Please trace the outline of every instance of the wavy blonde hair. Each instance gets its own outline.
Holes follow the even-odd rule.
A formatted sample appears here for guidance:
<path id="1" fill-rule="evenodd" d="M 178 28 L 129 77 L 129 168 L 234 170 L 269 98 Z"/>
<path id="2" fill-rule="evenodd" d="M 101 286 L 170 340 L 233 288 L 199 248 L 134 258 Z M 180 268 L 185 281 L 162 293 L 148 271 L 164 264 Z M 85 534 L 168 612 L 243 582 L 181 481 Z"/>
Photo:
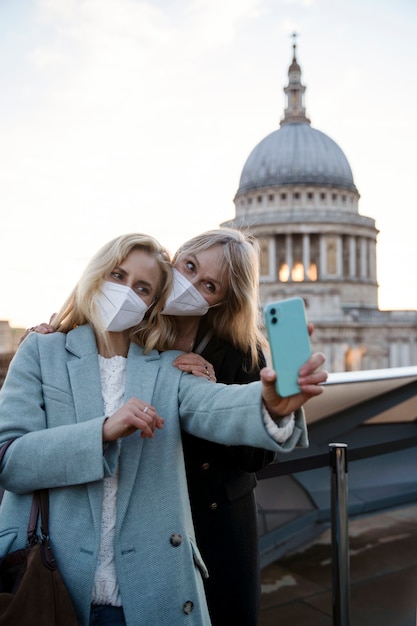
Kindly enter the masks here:
<path id="1" fill-rule="evenodd" d="M 173 266 L 183 256 L 189 254 L 197 254 L 214 246 L 219 246 L 221 250 L 218 260 L 220 270 L 225 272 L 228 288 L 225 300 L 217 306 L 210 309 L 207 314 L 207 321 L 219 338 L 227 341 L 243 352 L 249 354 L 249 362 L 253 368 L 258 364 L 258 349 L 267 349 L 267 343 L 260 324 L 259 281 L 259 247 L 255 238 L 238 230 L 229 228 L 220 228 L 207 231 L 189 240 L 180 246 L 173 258 Z"/>
<path id="2" fill-rule="evenodd" d="M 143 346 L 145 353 L 153 349 L 163 350 L 169 347 L 171 340 L 171 331 L 169 323 L 159 314 L 172 287 L 172 268 L 168 252 L 161 246 L 157 240 L 147 235 L 134 233 L 119 236 L 102 246 L 89 262 L 77 284 L 52 322 L 53 329 L 63 332 L 67 332 L 76 326 L 87 323 L 91 325 L 97 335 L 107 344 L 107 336 L 97 304 L 97 295 L 100 291 L 103 283 L 108 277 L 113 269 L 122 263 L 131 251 L 136 249 L 143 250 L 157 261 L 160 272 L 160 280 L 157 286 L 155 302 L 146 314 L 144 320 L 137 326 L 130 330 L 130 339 Z"/>

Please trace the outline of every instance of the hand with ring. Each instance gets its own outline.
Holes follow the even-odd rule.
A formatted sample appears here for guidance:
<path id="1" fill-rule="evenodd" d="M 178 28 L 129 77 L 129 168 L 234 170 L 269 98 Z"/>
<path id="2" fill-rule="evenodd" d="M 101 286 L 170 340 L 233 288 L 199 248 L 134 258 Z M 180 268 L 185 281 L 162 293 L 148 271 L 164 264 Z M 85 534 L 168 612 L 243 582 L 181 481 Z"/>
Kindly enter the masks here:
<path id="1" fill-rule="evenodd" d="M 190 353 L 182 354 L 174 360 L 173 365 L 182 371 L 190 373 L 198 377 L 203 377 L 212 382 L 216 382 L 217 380 L 213 366 L 200 355 L 192 352 Z"/>
<path id="2" fill-rule="evenodd" d="M 153 438 L 156 429 L 163 429 L 164 419 L 159 415 L 154 407 L 137 398 L 130 398 L 121 408 L 112 415 L 106 418 L 103 424 L 103 441 L 113 441 L 121 437 L 126 437 L 137 431 L 141 431 L 141 438 Z"/>
<path id="3" fill-rule="evenodd" d="M 42 323 L 27 329 L 20 339 L 19 342 L 19 346 L 25 338 L 32 332 L 43 334 L 53 333 L 54 329 L 52 325 L 51 324 L 55 315 L 56 314 L 53 314 L 50 319 L 50 323 Z"/>

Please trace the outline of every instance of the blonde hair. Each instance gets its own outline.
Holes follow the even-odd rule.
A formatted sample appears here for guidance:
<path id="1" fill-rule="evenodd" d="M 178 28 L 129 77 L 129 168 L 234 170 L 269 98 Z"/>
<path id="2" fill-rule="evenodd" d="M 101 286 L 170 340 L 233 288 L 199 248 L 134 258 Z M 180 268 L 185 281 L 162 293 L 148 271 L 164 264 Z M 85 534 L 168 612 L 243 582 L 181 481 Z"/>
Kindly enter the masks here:
<path id="1" fill-rule="evenodd" d="M 52 324 L 55 330 L 67 332 L 76 326 L 87 323 L 91 325 L 97 335 L 107 344 L 107 332 L 104 327 L 96 302 L 98 294 L 104 281 L 108 278 L 110 272 L 124 260 L 132 250 L 137 249 L 143 250 L 157 261 L 160 271 L 160 279 L 157 287 L 155 302 L 147 313 L 142 323 L 130 330 L 130 339 L 143 346 L 145 353 L 154 348 L 160 350 L 167 349 L 170 344 L 170 326 L 160 314 L 168 294 L 172 287 L 172 268 L 167 251 L 161 246 L 157 240 L 147 235 L 134 233 L 117 237 L 104 245 L 92 258 L 85 269 L 80 279 L 61 309 L 54 318 Z"/>
<path id="2" fill-rule="evenodd" d="M 268 347 L 260 325 L 259 282 L 259 249 L 256 239 L 252 236 L 231 228 L 222 228 L 204 232 L 182 244 L 175 254 L 173 260 L 173 266 L 185 254 L 197 254 L 214 246 L 218 246 L 222 249 L 218 259 L 221 271 L 224 271 L 229 287 L 224 301 L 217 306 L 210 309 L 207 314 L 209 324 L 219 338 L 227 341 L 243 352 L 248 353 L 251 367 L 255 367 L 258 363 L 259 349 Z"/>

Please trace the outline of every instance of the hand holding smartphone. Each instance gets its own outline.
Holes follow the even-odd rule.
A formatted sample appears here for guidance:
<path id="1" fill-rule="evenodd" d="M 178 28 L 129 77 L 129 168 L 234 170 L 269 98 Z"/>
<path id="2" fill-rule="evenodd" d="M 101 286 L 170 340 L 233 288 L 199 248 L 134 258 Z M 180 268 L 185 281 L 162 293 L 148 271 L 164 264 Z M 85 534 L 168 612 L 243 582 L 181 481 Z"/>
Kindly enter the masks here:
<path id="1" fill-rule="evenodd" d="M 310 357 L 312 353 L 303 298 L 295 297 L 271 303 L 264 307 L 264 316 L 266 329 L 271 352 L 272 365 L 277 375 L 276 390 L 280 397 L 287 397 L 299 393 L 300 389 L 297 383 L 299 369 Z"/>

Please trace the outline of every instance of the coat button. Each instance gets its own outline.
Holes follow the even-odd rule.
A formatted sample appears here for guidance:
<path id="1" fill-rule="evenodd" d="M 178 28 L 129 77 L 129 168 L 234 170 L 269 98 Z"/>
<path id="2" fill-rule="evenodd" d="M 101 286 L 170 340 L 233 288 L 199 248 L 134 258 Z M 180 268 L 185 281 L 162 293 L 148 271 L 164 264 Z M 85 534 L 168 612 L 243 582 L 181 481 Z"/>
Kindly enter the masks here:
<path id="1" fill-rule="evenodd" d="M 218 508 L 218 504 L 216 502 L 212 502 L 214 503 L 211 503 L 209 507 L 211 511 L 212 510 L 216 510 Z"/>
<path id="2" fill-rule="evenodd" d="M 176 533 L 173 533 L 170 538 L 170 542 L 173 547 L 177 547 L 181 545 L 182 541 L 182 537 L 180 534 Z"/>
<path id="3" fill-rule="evenodd" d="M 210 464 L 207 462 L 206 462 L 202 464 L 202 470 L 208 470 L 210 468 Z"/>
<path id="4" fill-rule="evenodd" d="M 193 611 L 194 605 L 192 601 L 186 601 L 183 606 L 183 610 L 184 614 L 189 615 Z"/>

